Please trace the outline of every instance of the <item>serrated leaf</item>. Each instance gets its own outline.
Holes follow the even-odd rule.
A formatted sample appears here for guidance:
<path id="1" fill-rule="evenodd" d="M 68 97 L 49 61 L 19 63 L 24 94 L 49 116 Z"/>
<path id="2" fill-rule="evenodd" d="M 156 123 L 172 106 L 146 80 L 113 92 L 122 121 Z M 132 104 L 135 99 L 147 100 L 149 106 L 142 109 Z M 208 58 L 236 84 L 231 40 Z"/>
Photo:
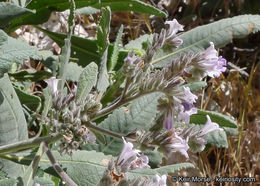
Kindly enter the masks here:
<path id="1" fill-rule="evenodd" d="M 103 175 L 103 174 L 107 167 L 108 163 L 112 158 L 112 156 L 104 155 L 103 153 L 92 151 L 78 151 L 74 153 L 71 157 L 67 155 L 62 156 L 56 151 L 52 151 L 56 161 L 62 165 L 62 167 L 66 172 L 70 178 L 72 178 L 74 182 L 80 186 L 96 186 L 99 182 Z M 180 163 L 182 164 L 170 165 L 155 169 L 140 169 L 132 170 L 127 173 L 127 177 L 130 179 L 141 177 L 154 178 L 155 174 L 165 174 L 174 173 L 174 172 L 184 168 L 195 167 L 190 163 Z M 19 163 L 27 165 L 32 159 L 32 157 L 12 156 L 8 155 L 4 155 L 0 157 L 6 158 Z M 40 167 L 45 171 L 50 174 L 56 174 L 45 155 L 40 161 Z"/>
<path id="2" fill-rule="evenodd" d="M 249 35 L 249 34 L 258 32 L 260 29 L 260 15 L 239 15 L 241 16 L 236 16 L 232 18 L 228 18 L 224 19 L 205 25 L 197 27 L 180 35 L 180 38 L 183 39 L 183 43 L 178 50 L 174 51 L 163 51 L 156 55 L 152 63 L 157 67 L 162 67 L 170 63 L 174 57 L 179 56 L 182 52 L 186 53 L 191 51 L 196 53 L 201 51 L 205 49 L 209 46 L 209 42 L 212 41 L 217 49 L 224 46 L 230 42 L 234 39 L 239 38 L 243 38 Z"/>
<path id="3" fill-rule="evenodd" d="M 114 44 L 113 51 L 110 62 L 108 64 L 108 71 L 110 71 L 114 69 L 117 63 L 119 52 L 119 48 L 122 43 L 122 39 L 123 29 L 124 29 L 123 25 L 121 25 L 117 35 L 116 40 Z"/>
<path id="4" fill-rule="evenodd" d="M 0 146 L 12 143 L 19 141 L 28 139 L 27 129 L 27 125 L 22 109 L 21 105 L 17 96 L 8 77 L 8 75 L 4 75 L 4 77 L 0 79 Z M 0 159 L 0 166 L 2 163 L 2 169 L 6 174 L 7 172 L 8 177 L 15 177 L 19 175 L 21 175 L 22 170 L 20 166 L 8 161 Z"/>
<path id="5" fill-rule="evenodd" d="M 36 14 L 32 15 L 25 15 L 11 22 L 11 24 L 8 28 L 8 33 L 12 32 L 14 30 L 18 27 L 22 25 L 28 25 L 26 24 L 34 25 L 41 24 L 47 21 L 48 21 L 49 18 L 52 11 L 63 11 L 70 8 L 70 2 L 66 0 L 52 1 L 54 0 L 38 0 L 31 3 L 27 6 L 27 8 L 32 10 L 36 10 Z M 150 5 L 146 4 L 141 1 L 137 0 L 101 0 L 103 1 L 97 0 L 92 0 L 88 1 L 84 0 L 76 0 L 75 2 L 77 8 L 81 8 L 90 6 L 97 9 L 101 9 L 103 7 L 110 6 L 111 10 L 114 11 L 130 11 L 142 13 L 155 15 L 158 16 L 166 17 L 166 14 L 162 11 Z"/>
<path id="6" fill-rule="evenodd" d="M 4 31 L 0 30 L 0 77 L 2 77 L 4 73 L 8 71 L 13 63 L 21 63 L 25 60 L 29 60 L 30 56 L 32 58 L 36 57 L 39 58 L 41 57 L 36 47 L 31 46 L 26 43 L 25 40 L 21 39 L 15 39 L 11 37 L 8 36 Z"/>
<path id="7" fill-rule="evenodd" d="M 101 62 L 98 77 L 97 84 L 96 88 L 97 87 L 98 92 L 105 92 L 108 86 L 109 86 L 109 82 L 108 79 L 109 79 L 107 71 L 107 60 L 109 41 L 110 24 L 111 18 L 111 11 L 109 7 L 105 7 L 107 8 L 102 8 L 102 16 L 99 23 L 97 34 L 97 40 L 100 50 L 101 58 Z"/>
<path id="8" fill-rule="evenodd" d="M 31 15 L 35 12 L 33 11 L 25 8 L 19 7 L 21 6 L 16 6 L 15 4 L 7 2 L 0 2 L 0 28 L 4 28 L 10 21 L 21 16 L 29 14 Z"/>
<path id="9" fill-rule="evenodd" d="M 79 59 L 78 64 L 79 65 L 83 67 L 84 67 L 90 63 L 90 62 L 94 61 L 98 63 L 100 62 L 100 54 L 98 53 L 98 49 L 97 44 L 95 41 L 83 38 L 76 36 L 72 36 L 71 39 L 71 57 Z M 65 37 L 66 39 L 66 34 L 52 32 L 41 28 L 37 26 L 33 26 L 36 28 L 41 31 L 47 35 L 61 47 L 65 44 L 64 41 Z"/>
<path id="10" fill-rule="evenodd" d="M 46 71 L 40 70 L 41 71 L 36 71 L 28 69 L 24 70 L 21 70 L 16 72 L 10 73 L 9 72 L 9 76 L 10 76 L 14 78 L 19 81 L 29 81 L 27 80 L 35 82 L 40 81 L 46 79 L 50 79 L 48 78 L 52 77 L 52 73 Z"/>
<path id="11" fill-rule="evenodd" d="M 158 98 L 163 94 L 157 93 L 153 93 L 146 96 L 144 96 L 136 100 L 132 103 L 126 108 L 121 108 L 116 110 L 103 121 L 99 126 L 106 129 L 123 134 L 127 134 L 137 129 L 148 129 L 150 128 L 155 117 L 158 112 L 157 110 Z M 114 138 L 109 136 L 105 136 L 106 141 L 106 145 L 101 144 L 97 145 L 87 145 L 83 148 L 90 149 L 95 149 L 95 150 L 116 156 L 119 154 L 123 144 L 122 140 Z"/>
<path id="12" fill-rule="evenodd" d="M 224 127 L 237 128 L 237 123 L 229 117 L 220 113 L 212 111 L 199 110 L 199 108 L 197 114 L 194 114 L 190 116 L 190 123 L 199 124 L 205 124 L 207 120 L 206 117 L 206 115 L 209 115 L 211 119 L 211 121 L 216 123 L 220 125 L 218 126 Z"/>
<path id="13" fill-rule="evenodd" d="M 41 99 L 37 96 L 30 94 L 24 91 L 19 89 L 19 88 L 14 87 L 14 88 L 19 99 L 21 104 L 23 105 L 23 104 L 27 106 L 30 110 L 36 111 L 39 107 L 41 104 Z"/>
<path id="14" fill-rule="evenodd" d="M 78 88 L 76 96 L 76 100 L 79 102 L 85 98 L 89 93 L 95 84 L 96 84 L 98 71 L 98 66 L 93 62 L 86 66 L 83 71 L 80 75 Z"/>

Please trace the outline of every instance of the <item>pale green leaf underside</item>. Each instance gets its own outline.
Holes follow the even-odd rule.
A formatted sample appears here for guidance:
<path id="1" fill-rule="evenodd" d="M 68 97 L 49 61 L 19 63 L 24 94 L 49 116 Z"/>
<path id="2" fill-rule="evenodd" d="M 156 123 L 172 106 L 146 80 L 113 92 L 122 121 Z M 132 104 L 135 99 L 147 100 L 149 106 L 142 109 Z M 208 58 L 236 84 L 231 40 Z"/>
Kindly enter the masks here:
<path id="1" fill-rule="evenodd" d="M 103 121 L 99 126 L 109 130 L 123 134 L 127 134 L 137 129 L 146 129 L 146 130 L 150 128 L 155 117 L 158 112 L 157 107 L 157 103 L 158 105 L 157 99 L 163 94 L 159 93 L 154 93 L 144 96 L 136 100 L 132 103 L 126 108 L 121 108 L 116 110 Z M 86 149 L 94 149 L 98 151 L 103 152 L 106 154 L 110 154 L 116 157 L 120 152 L 122 148 L 122 140 L 114 138 L 109 136 L 104 136 L 107 144 L 89 145 L 85 146 Z"/>
<path id="2" fill-rule="evenodd" d="M 28 139 L 27 129 L 27 125 L 22 109 L 21 105 L 17 96 L 8 77 L 8 75 L 4 75 L 4 77 L 0 79 L 0 146 L 16 142 L 21 140 L 25 140 Z M 15 177 L 20 174 L 21 174 L 21 167 L 11 162 L 6 162 L 6 160 L 1 160 L 0 158 L 0 166 L 2 163 L 3 169 L 1 169 L 7 173 L 9 177 Z"/>

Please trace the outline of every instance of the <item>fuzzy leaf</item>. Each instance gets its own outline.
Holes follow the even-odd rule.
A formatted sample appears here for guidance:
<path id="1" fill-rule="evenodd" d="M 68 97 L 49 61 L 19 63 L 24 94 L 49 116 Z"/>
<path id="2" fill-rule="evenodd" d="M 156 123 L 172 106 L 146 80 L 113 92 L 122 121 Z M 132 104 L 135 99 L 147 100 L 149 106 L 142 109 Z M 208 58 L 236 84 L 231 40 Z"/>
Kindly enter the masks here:
<path id="1" fill-rule="evenodd" d="M 73 179 L 74 182 L 80 186 L 96 186 L 99 182 L 102 177 L 104 172 L 107 167 L 108 163 L 113 157 L 109 155 L 104 155 L 103 153 L 92 151 L 78 151 L 74 153 L 71 157 L 67 155 L 61 156 L 57 151 L 53 151 L 53 154 L 57 162 L 61 164 L 63 169 L 67 172 L 68 176 Z M 182 164 L 170 165 L 155 169 L 138 169 L 127 172 L 127 178 L 132 179 L 142 177 L 154 178 L 155 174 L 165 174 L 174 173 L 174 172 L 184 168 L 195 167 L 190 163 L 180 163 Z M 2 158 L 6 158 L 13 161 L 23 164 L 28 165 L 32 159 L 31 155 L 27 157 L 17 156 L 10 156 L 1 155 Z M 41 169 L 52 175 L 56 175 L 53 169 L 45 155 L 44 155 L 39 164 Z"/>
<path id="2" fill-rule="evenodd" d="M 237 128 L 237 123 L 229 117 L 225 115 L 221 114 L 217 112 L 212 111 L 198 110 L 197 114 L 194 114 L 190 116 L 190 123 L 199 124 L 205 124 L 207 120 L 206 117 L 206 115 L 209 115 L 211 119 L 211 121 L 216 123 L 220 125 L 218 126 L 224 127 Z"/>
<path id="3" fill-rule="evenodd" d="M 102 15 L 101 19 L 99 23 L 97 34 L 97 41 L 100 49 L 101 59 L 101 63 L 98 76 L 97 85 L 97 90 L 100 92 L 105 92 L 107 88 L 109 85 L 107 69 L 107 60 L 109 41 L 110 24 L 111 18 L 111 11 L 109 7 L 107 7 L 102 9 Z"/>
<path id="4" fill-rule="evenodd" d="M 33 71 L 29 69 L 27 71 L 27 69 L 25 70 L 21 70 L 16 72 L 10 73 L 9 72 L 9 76 L 10 76 L 14 78 L 19 81 L 29 81 L 27 80 L 35 82 L 40 81 L 46 79 L 48 79 L 53 76 L 50 72 L 44 71 L 43 70 L 39 71 Z"/>
<path id="5" fill-rule="evenodd" d="M 224 131 L 214 131 L 210 133 L 207 136 L 207 143 L 211 145 L 215 146 L 219 148 L 228 148 L 228 144 L 226 132 Z"/>
<path id="6" fill-rule="evenodd" d="M 78 89 L 76 96 L 76 100 L 79 101 L 83 100 L 89 93 L 95 84 L 96 84 L 98 71 L 98 66 L 93 62 L 86 66 L 83 71 L 80 75 Z"/>
<path id="7" fill-rule="evenodd" d="M 33 47 L 29 45 L 22 39 L 15 39 L 11 37 L 9 37 L 6 33 L 1 30 L 0 31 L 0 78 L 2 77 L 4 73 L 8 71 L 13 63 L 21 63 L 25 60 L 29 60 L 30 56 L 32 58 L 42 58 L 40 57 L 36 47 Z"/>
<path id="8" fill-rule="evenodd" d="M 78 82 L 80 78 L 80 75 L 83 71 L 85 69 L 79 66 L 75 63 L 70 62 L 70 64 L 69 62 L 65 71 L 66 71 L 65 75 L 66 73 L 66 80 L 69 80 L 74 82 Z"/>
<path id="9" fill-rule="evenodd" d="M 12 143 L 19 141 L 28 139 L 27 129 L 27 125 L 22 109 L 21 105 L 17 96 L 8 77 L 9 76 L 5 74 L 3 78 L 0 79 L 0 146 Z M 21 175 L 22 171 L 21 166 L 5 160 L 0 159 L 0 166 L 5 173 L 7 173 L 8 177 L 15 177 L 19 175 Z"/>
<path id="10" fill-rule="evenodd" d="M 157 109 L 157 104 L 158 104 L 157 100 L 162 94 L 158 93 L 154 93 L 149 95 L 142 97 L 136 100 L 132 103 L 126 108 L 121 108 L 116 110 L 103 121 L 99 126 L 106 129 L 123 134 L 127 134 L 137 129 L 148 129 L 150 128 L 155 117 L 158 112 Z M 101 144 L 97 145 L 87 145 L 83 147 L 89 150 L 90 149 L 95 149 L 95 150 L 116 156 L 119 154 L 123 144 L 121 140 L 109 136 L 105 136 L 106 141 L 106 145 Z"/>
<path id="11" fill-rule="evenodd" d="M 123 29 L 124 29 L 123 25 L 121 25 L 117 35 L 116 40 L 114 44 L 113 52 L 111 58 L 110 63 L 108 63 L 108 71 L 110 71 L 114 69 L 117 63 L 119 52 L 120 45 L 122 44 L 122 39 Z"/>
<path id="12" fill-rule="evenodd" d="M 212 41 L 215 45 L 216 49 L 224 46 L 232 41 L 232 39 L 243 38 L 249 35 L 249 34 L 258 32 L 260 29 L 260 15 L 239 15 L 241 16 L 236 16 L 232 18 L 228 18 L 224 19 L 205 25 L 197 27 L 180 35 L 180 38 L 183 39 L 183 43 L 178 50 L 174 51 L 163 51 L 156 55 L 152 63 L 157 67 L 161 67 L 166 65 L 170 63 L 174 57 L 178 56 L 183 52 L 187 53 L 191 51 L 196 53 L 205 49 L 209 46 L 209 42 Z"/>
<path id="13" fill-rule="evenodd" d="M 199 90 L 207 86 L 207 82 L 203 81 L 198 81 L 200 82 L 195 82 L 186 84 L 183 86 L 188 87 L 189 87 L 191 92 L 194 92 Z"/>

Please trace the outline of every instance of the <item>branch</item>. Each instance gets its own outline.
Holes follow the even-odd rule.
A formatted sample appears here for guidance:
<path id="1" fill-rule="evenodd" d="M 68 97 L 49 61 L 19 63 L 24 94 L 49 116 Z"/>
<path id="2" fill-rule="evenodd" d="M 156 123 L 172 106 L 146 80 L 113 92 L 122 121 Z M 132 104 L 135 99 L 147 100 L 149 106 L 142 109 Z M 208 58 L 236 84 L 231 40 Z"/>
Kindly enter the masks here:
<path id="1" fill-rule="evenodd" d="M 7 154 L 12 152 L 16 152 L 21 150 L 25 150 L 38 146 L 41 142 L 45 142 L 50 143 L 54 142 L 62 138 L 62 135 L 60 134 L 52 134 L 52 135 L 44 137 L 31 138 L 31 139 L 20 141 L 15 143 L 9 144 L 2 146 L 0 146 L 0 154 Z"/>
<path id="2" fill-rule="evenodd" d="M 48 144 L 45 142 L 44 141 L 44 146 L 45 152 L 49 159 L 53 167 L 57 173 L 66 184 L 70 186 L 77 186 L 77 184 L 68 176 L 56 161 L 54 157 L 49 148 Z"/>

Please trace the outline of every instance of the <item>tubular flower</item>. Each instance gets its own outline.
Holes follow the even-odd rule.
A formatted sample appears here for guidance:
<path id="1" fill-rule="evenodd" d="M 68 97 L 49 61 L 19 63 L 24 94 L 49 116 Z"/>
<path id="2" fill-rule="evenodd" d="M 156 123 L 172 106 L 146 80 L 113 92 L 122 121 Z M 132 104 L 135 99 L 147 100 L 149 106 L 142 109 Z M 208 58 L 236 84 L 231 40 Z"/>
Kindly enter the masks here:
<path id="1" fill-rule="evenodd" d="M 206 137 L 208 133 L 218 130 L 221 131 L 224 129 L 218 127 L 220 126 L 216 123 L 212 122 L 209 116 L 207 114 L 207 121 L 203 128 L 198 131 L 197 131 L 190 136 L 189 145 L 192 152 L 199 152 L 203 151 L 207 142 Z"/>
<path id="2" fill-rule="evenodd" d="M 56 77 L 52 77 L 49 79 L 45 80 L 45 81 L 49 86 L 51 89 L 53 95 L 56 95 L 58 92 L 58 83 L 60 80 L 61 79 L 56 79 Z"/>
<path id="3" fill-rule="evenodd" d="M 126 142 L 124 138 L 123 139 L 124 146 L 121 153 L 117 159 L 115 165 L 117 169 L 118 172 L 123 173 L 127 172 L 127 171 L 138 168 L 147 168 L 151 167 L 148 165 L 149 160 L 147 156 L 141 155 L 140 154 L 141 151 L 134 148 L 133 144 L 129 142 Z"/>
<path id="4" fill-rule="evenodd" d="M 165 24 L 169 25 L 169 27 L 166 33 L 166 43 L 168 43 L 168 44 L 177 48 L 179 46 L 183 43 L 182 39 L 181 39 L 177 36 L 177 32 L 179 31 L 183 31 L 183 25 L 180 25 L 176 19 L 171 20 L 173 21 L 166 21 Z"/>
<path id="5" fill-rule="evenodd" d="M 196 79 L 201 79 L 206 76 L 215 77 L 219 77 L 221 73 L 226 71 L 226 61 L 223 57 L 219 56 L 218 57 L 218 53 L 214 47 L 214 46 L 213 42 L 210 42 L 210 46 L 204 51 L 197 55 L 190 64 L 185 70 L 188 73 L 192 74 L 193 78 Z"/>

